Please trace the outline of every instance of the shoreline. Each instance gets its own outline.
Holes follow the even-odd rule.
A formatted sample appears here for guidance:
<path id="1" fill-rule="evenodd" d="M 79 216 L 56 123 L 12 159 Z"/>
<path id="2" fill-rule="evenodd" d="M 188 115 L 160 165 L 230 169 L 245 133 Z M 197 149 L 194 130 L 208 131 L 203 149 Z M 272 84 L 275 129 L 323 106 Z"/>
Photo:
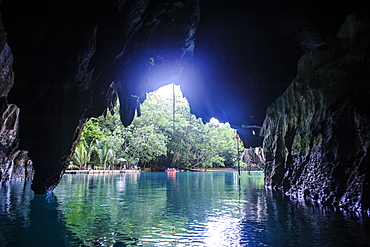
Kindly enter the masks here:
<path id="1" fill-rule="evenodd" d="M 150 168 L 145 168 L 142 170 L 65 170 L 64 174 L 97 174 L 118 173 L 131 173 L 150 172 L 165 172 L 163 171 L 151 171 Z M 236 168 L 213 167 L 212 167 L 205 170 L 204 168 L 187 170 L 180 169 L 179 172 L 210 172 L 229 171 L 238 171 L 238 169 Z M 249 171 L 245 169 L 244 169 L 240 169 L 240 171 Z M 263 170 L 250 170 L 253 171 L 258 171 L 263 172 Z"/>
<path id="2" fill-rule="evenodd" d="M 115 173 L 139 173 L 142 171 L 138 170 L 65 170 L 65 174 L 98 174 Z"/>
<path id="3" fill-rule="evenodd" d="M 121 173 L 131 173 L 150 172 L 165 172 L 163 171 L 151 171 L 150 169 L 146 168 L 142 170 L 65 170 L 65 174 L 102 174 Z M 209 168 L 206 170 L 202 168 L 202 169 L 180 170 L 180 172 L 208 172 L 227 171 L 238 171 L 238 169 L 232 168 Z M 253 171 L 259 171 L 263 172 L 263 170 L 250 170 Z M 247 171 L 249 170 L 243 169 L 240 170 L 243 171 Z"/>
<path id="4" fill-rule="evenodd" d="M 206 170 L 203 168 L 199 169 L 192 169 L 191 171 L 207 172 L 224 171 L 238 171 L 238 169 L 236 168 L 207 168 L 207 170 Z M 249 171 L 246 169 L 240 169 L 240 171 Z M 263 172 L 263 170 L 249 170 L 252 171 L 259 171 Z"/>

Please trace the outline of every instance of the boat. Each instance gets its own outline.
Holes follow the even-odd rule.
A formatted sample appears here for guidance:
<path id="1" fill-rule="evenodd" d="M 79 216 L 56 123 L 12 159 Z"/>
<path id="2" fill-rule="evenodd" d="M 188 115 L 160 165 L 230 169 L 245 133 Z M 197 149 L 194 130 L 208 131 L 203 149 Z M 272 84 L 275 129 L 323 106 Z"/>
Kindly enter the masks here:
<path id="1" fill-rule="evenodd" d="M 177 168 L 168 168 L 164 171 L 169 172 L 178 172 Z"/>

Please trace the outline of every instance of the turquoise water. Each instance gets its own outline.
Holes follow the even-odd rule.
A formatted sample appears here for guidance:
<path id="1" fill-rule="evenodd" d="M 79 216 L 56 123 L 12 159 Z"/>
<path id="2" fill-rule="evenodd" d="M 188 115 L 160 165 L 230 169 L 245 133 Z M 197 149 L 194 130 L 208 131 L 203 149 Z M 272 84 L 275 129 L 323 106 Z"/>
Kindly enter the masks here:
<path id="1" fill-rule="evenodd" d="M 363 219 L 292 202 L 285 197 L 265 190 L 263 182 L 263 172 L 242 172 L 240 179 L 237 172 L 213 172 L 181 173 L 162 173 L 120 174 L 112 175 L 65 175 L 54 192 L 47 195 L 34 195 L 30 189 L 30 182 L 13 181 L 0 187 L 0 246 L 177 246 L 324 246 L 370 246 L 369 219 Z"/>

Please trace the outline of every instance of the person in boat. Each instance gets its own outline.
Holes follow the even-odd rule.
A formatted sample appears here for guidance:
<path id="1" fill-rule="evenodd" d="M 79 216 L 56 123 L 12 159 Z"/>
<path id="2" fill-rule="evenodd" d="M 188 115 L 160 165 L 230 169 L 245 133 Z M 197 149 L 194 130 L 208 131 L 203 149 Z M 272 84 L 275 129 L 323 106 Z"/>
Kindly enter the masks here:
<path id="1" fill-rule="evenodd" d="M 176 168 L 167 168 L 166 171 L 169 172 L 176 172 L 179 170 Z"/>

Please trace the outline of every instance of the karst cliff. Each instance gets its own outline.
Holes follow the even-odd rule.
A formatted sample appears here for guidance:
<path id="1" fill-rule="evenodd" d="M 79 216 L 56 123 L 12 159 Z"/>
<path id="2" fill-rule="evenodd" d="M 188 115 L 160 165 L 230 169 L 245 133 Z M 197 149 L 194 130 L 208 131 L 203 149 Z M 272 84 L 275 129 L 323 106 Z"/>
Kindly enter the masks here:
<path id="1" fill-rule="evenodd" d="M 33 174 L 33 170 L 32 163 L 28 156 L 27 151 L 23 150 L 19 150 L 19 116 L 20 110 L 16 105 L 7 103 L 7 96 L 14 83 L 14 73 L 12 69 L 13 61 L 13 57 L 10 49 L 6 41 L 6 37 L 3 28 L 2 23 L 0 18 L 0 182 L 6 182 L 13 178 L 32 178 Z"/>
<path id="2" fill-rule="evenodd" d="M 304 201 L 356 211 L 369 210 L 370 206 L 370 179 L 369 175 L 370 161 L 369 149 L 370 135 L 370 67 L 369 59 L 370 43 L 370 23 L 368 17 L 349 15 L 332 43 L 318 47 L 305 54 L 298 63 L 298 75 L 282 96 L 277 99 L 268 109 L 262 130 L 264 137 L 263 147 L 266 156 L 265 175 L 266 186 L 282 190 L 287 194 Z"/>
<path id="3" fill-rule="evenodd" d="M 122 123 L 126 126 L 130 124 L 135 115 L 139 113 L 140 103 L 145 100 L 145 93 L 156 89 L 163 85 L 174 82 L 180 77 L 183 69 L 192 57 L 194 46 L 195 30 L 198 23 L 199 6 L 197 0 L 180 1 L 40 1 L 33 2 L 18 0 L 1 2 L 2 36 L 7 45 L 1 47 L 4 54 L 15 59 L 13 65 L 9 63 L 5 69 L 11 75 L 15 74 L 16 82 L 6 99 L 20 107 L 19 124 L 20 148 L 28 151 L 35 170 L 32 186 L 35 193 L 47 193 L 53 190 L 60 180 L 68 163 L 72 151 L 84 124 L 89 117 L 105 114 L 111 109 L 118 98 L 120 102 L 120 112 Z M 2 80 L 3 85 L 13 80 Z"/>

